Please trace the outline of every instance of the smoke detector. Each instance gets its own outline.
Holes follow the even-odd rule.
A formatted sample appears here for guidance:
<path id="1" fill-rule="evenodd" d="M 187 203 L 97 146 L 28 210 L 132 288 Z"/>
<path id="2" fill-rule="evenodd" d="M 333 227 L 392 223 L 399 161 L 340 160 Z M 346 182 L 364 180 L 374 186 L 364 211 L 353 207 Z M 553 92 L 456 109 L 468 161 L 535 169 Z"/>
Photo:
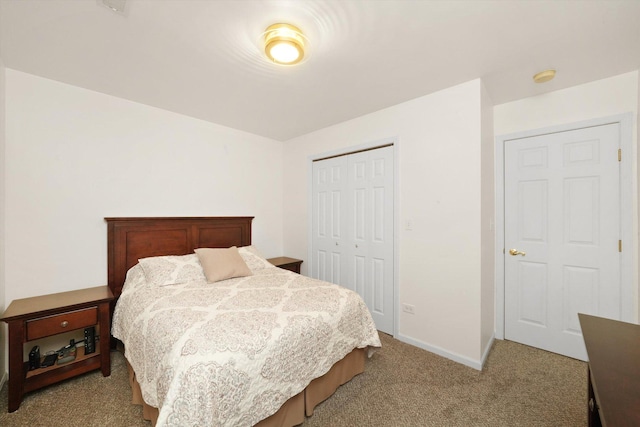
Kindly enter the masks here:
<path id="1" fill-rule="evenodd" d="M 556 71 L 557 70 L 550 69 L 538 73 L 533 76 L 533 79 L 535 83 L 542 83 L 547 82 L 551 80 L 555 77 Z"/>
<path id="2" fill-rule="evenodd" d="M 124 15 L 125 12 L 126 0 L 97 0 L 97 3 L 110 9 L 114 12 Z"/>

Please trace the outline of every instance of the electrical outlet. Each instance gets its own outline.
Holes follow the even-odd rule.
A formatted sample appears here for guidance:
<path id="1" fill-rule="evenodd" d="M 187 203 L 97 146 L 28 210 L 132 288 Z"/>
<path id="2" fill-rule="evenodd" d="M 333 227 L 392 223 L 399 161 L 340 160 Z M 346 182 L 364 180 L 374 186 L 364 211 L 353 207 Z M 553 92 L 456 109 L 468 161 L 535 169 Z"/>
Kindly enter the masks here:
<path id="1" fill-rule="evenodd" d="M 404 303 L 403 302 L 402 307 L 403 311 L 406 313 L 411 314 L 415 314 L 415 307 L 416 306 Z"/>

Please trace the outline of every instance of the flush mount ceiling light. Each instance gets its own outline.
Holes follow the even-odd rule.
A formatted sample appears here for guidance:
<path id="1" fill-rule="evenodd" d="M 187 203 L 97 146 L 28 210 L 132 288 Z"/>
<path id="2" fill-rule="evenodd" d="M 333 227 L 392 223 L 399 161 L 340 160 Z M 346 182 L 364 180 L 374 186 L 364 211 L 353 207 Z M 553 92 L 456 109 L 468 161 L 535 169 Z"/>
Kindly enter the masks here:
<path id="1" fill-rule="evenodd" d="M 267 57 L 277 64 L 286 65 L 293 65 L 298 63 L 304 58 L 305 50 L 305 37 L 297 27 L 289 24 L 280 23 L 271 25 L 265 30 L 264 37 L 264 49 Z"/>
<path id="2" fill-rule="evenodd" d="M 538 73 L 533 76 L 533 79 L 535 83 L 543 83 L 551 80 L 555 77 L 556 71 L 557 70 L 550 69 Z"/>

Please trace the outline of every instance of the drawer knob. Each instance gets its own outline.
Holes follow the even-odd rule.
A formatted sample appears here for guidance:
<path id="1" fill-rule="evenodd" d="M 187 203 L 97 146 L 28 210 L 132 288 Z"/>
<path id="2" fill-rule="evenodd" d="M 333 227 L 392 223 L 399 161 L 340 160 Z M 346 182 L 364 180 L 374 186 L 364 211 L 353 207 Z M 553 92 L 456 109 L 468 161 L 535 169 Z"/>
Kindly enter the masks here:
<path id="1" fill-rule="evenodd" d="M 62 328 L 66 328 L 68 326 L 69 322 L 65 320 L 66 321 L 62 321 L 60 325 Z"/>

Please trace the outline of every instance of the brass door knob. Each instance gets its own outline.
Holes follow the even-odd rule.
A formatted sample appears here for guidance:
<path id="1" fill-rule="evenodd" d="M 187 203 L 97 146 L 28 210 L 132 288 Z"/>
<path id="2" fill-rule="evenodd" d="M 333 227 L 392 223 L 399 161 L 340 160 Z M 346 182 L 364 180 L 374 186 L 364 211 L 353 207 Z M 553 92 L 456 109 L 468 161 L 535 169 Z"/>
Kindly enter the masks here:
<path id="1" fill-rule="evenodd" d="M 509 254 L 513 256 L 520 255 L 525 256 L 526 254 L 527 253 L 523 251 L 519 251 L 516 249 L 510 249 L 509 252 Z"/>

